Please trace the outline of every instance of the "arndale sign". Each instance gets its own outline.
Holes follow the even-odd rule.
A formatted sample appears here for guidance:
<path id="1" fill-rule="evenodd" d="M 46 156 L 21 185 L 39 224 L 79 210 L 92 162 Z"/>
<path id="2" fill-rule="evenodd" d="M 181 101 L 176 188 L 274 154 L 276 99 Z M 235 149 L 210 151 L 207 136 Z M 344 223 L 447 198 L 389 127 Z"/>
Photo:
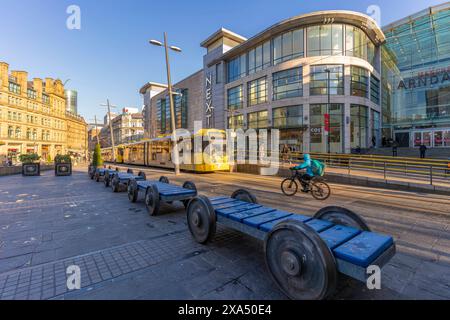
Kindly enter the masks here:
<path id="1" fill-rule="evenodd" d="M 407 90 L 424 87 L 443 84 L 450 81 L 450 67 L 429 72 L 419 73 L 417 77 L 407 79 L 399 81 L 398 90 L 402 89 Z"/>

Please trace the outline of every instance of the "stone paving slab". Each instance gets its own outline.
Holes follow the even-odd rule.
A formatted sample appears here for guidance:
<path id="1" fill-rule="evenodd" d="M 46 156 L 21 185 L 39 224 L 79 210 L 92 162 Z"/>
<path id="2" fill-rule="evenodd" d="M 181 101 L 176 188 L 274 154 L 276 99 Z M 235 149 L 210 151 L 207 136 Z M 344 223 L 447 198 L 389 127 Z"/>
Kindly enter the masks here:
<path id="1" fill-rule="evenodd" d="M 0 299 L 248 299 L 257 300 L 286 298 L 272 281 L 265 267 L 263 243 L 220 226 L 214 242 L 207 246 L 200 246 L 193 241 L 187 227 L 184 208 L 181 204 L 163 205 L 160 216 L 149 217 L 142 202 L 131 204 L 125 194 L 115 194 L 108 188 L 87 178 L 86 173 L 75 171 L 73 177 L 55 178 L 50 171 L 35 179 L 18 176 L 0 177 Z M 383 291 L 369 291 L 359 283 L 345 281 L 340 283 L 334 299 L 450 299 L 450 280 L 448 276 L 450 265 L 450 213 L 447 209 L 450 199 L 433 195 L 369 189 L 355 187 L 332 185 L 334 195 L 325 202 L 318 202 L 306 195 L 280 199 L 279 188 L 280 179 L 275 177 L 258 177 L 239 174 L 183 175 L 175 178 L 171 174 L 145 170 L 149 179 L 157 179 L 161 175 L 168 175 L 173 183 L 180 185 L 187 180 L 194 180 L 201 193 L 211 196 L 229 195 L 238 187 L 246 186 L 256 195 L 262 204 L 308 215 L 327 205 L 341 205 L 360 213 L 375 231 L 394 235 L 398 245 L 398 253 L 383 271 Z M 82 290 L 68 292 L 66 286 L 66 266 L 76 264 L 82 268 Z"/>

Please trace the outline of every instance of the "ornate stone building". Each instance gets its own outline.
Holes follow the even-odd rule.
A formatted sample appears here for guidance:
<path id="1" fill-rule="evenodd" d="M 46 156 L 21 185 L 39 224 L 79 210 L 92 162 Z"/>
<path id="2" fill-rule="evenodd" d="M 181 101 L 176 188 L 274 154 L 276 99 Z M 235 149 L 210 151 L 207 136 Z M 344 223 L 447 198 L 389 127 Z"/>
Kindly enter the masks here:
<path id="1" fill-rule="evenodd" d="M 37 152 L 45 161 L 49 158 L 53 159 L 57 154 L 65 154 L 71 151 L 82 156 L 86 153 L 87 135 L 87 125 L 82 117 L 66 114 L 66 98 L 63 83 L 58 79 L 47 78 L 43 79 L 38 78 L 28 81 L 28 73 L 24 71 L 9 71 L 9 64 L 0 61 L 0 164 L 9 159 L 16 162 L 20 154 Z"/>

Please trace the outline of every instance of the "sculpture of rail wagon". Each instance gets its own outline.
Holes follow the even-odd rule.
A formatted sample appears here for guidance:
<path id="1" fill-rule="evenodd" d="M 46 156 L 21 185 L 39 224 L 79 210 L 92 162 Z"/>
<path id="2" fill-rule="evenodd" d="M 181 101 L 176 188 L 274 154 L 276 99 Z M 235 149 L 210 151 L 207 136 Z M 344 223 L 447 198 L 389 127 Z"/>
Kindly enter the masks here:
<path id="1" fill-rule="evenodd" d="M 139 181 L 135 179 L 131 179 L 128 185 L 128 197 L 130 201 L 134 203 L 137 202 L 140 192 L 145 194 L 144 201 L 149 214 L 152 216 L 158 215 L 161 203 L 171 204 L 176 201 L 181 201 L 186 208 L 191 198 L 197 197 L 197 189 L 195 184 L 189 181 L 185 182 L 182 187 L 170 184 L 167 177 L 162 177 L 157 181 Z"/>
<path id="2" fill-rule="evenodd" d="M 111 172 L 106 171 L 104 179 L 104 183 L 105 187 L 111 186 L 112 192 L 118 192 L 127 190 L 128 185 L 132 179 L 139 181 L 146 181 L 146 176 L 144 172 L 140 171 L 136 177 L 132 169 L 128 169 L 127 173 L 121 172 L 115 172 L 109 173 Z"/>
<path id="3" fill-rule="evenodd" d="M 111 174 L 120 170 L 117 167 L 114 171 L 110 166 L 109 168 L 99 168 L 95 169 L 94 175 L 92 179 L 93 179 L 97 182 L 101 182 L 99 181 L 104 178 L 107 171 L 110 175 Z"/>
<path id="4" fill-rule="evenodd" d="M 230 197 L 222 197 L 208 198 L 204 196 L 197 196 L 190 201 L 187 210 L 188 226 L 193 237 L 198 243 L 205 244 L 214 238 L 217 222 L 263 241 L 264 241 L 265 261 L 272 279 L 290 299 L 318 300 L 325 299 L 334 293 L 339 273 L 349 277 L 363 282 L 367 281 L 369 265 L 381 268 L 395 255 L 396 248 L 392 237 L 371 232 L 364 220 L 352 211 L 338 207 L 328 207 L 321 210 L 311 217 L 291 213 L 259 205 L 255 197 L 246 190 L 238 190 Z"/>

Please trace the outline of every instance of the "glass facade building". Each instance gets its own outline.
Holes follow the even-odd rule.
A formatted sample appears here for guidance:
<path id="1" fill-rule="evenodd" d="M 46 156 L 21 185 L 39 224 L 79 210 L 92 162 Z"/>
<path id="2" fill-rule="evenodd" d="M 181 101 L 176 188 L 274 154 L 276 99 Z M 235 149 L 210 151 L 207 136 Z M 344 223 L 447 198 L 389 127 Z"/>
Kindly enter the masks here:
<path id="1" fill-rule="evenodd" d="M 418 147 L 423 144 L 429 147 L 450 147 L 450 6 L 450 2 L 442 5 L 430 8 L 385 27 L 384 31 L 386 38 L 384 64 L 388 65 L 383 75 L 385 84 L 390 90 L 385 93 L 390 95 L 384 99 L 383 104 L 387 104 L 383 111 L 383 136 L 394 139 L 403 147 Z M 388 105 L 386 100 L 390 100 Z"/>
<path id="2" fill-rule="evenodd" d="M 377 144 L 381 142 L 381 118 L 382 66 L 381 62 L 382 48 L 385 38 L 382 31 L 371 18 L 363 14 L 347 11 L 321 11 L 291 18 L 268 28 L 250 39 L 246 39 L 228 30 L 220 29 L 201 44 L 208 50 L 204 60 L 204 77 L 222 75 L 224 81 L 209 86 L 209 80 L 203 92 L 204 106 L 213 106 L 216 129 L 280 129 L 280 146 L 288 145 L 292 151 L 350 153 L 353 148 L 369 148 L 374 134 Z"/>

